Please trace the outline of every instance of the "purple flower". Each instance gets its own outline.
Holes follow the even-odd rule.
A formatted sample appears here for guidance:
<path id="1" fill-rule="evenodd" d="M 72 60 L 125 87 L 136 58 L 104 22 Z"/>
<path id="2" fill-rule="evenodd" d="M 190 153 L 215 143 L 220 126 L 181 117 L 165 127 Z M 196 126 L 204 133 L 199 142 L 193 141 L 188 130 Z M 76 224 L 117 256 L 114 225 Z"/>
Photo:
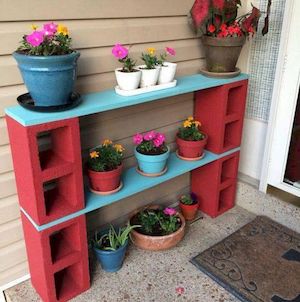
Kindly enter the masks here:
<path id="1" fill-rule="evenodd" d="M 39 46 L 44 40 L 44 33 L 41 31 L 35 31 L 31 34 L 26 36 L 26 41 L 31 45 L 35 47 Z"/>
<path id="2" fill-rule="evenodd" d="M 193 201 L 197 201 L 197 195 L 195 193 L 191 192 L 190 195 L 190 196 Z"/>
<path id="3" fill-rule="evenodd" d="M 138 145 L 142 143 L 143 139 L 143 135 L 138 133 L 133 136 L 133 141 L 135 145 Z"/>
<path id="4" fill-rule="evenodd" d="M 151 131 L 147 133 L 144 135 L 144 140 L 149 141 L 154 140 L 156 137 L 157 133 L 155 131 Z"/>
<path id="5" fill-rule="evenodd" d="M 128 55 L 128 49 L 121 45 L 121 44 L 117 44 L 113 47 L 112 52 L 112 53 L 116 58 L 121 60 L 127 57 Z"/>
<path id="6" fill-rule="evenodd" d="M 167 208 L 169 207 L 166 208 L 163 210 L 164 214 L 171 216 L 175 215 L 177 212 L 174 208 Z"/>

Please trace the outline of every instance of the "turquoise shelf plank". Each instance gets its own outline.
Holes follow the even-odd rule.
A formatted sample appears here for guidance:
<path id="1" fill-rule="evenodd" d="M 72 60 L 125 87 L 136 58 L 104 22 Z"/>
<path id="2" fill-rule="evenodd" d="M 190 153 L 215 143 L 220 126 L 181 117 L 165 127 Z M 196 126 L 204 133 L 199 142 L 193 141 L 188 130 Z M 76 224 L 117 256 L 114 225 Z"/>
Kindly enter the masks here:
<path id="1" fill-rule="evenodd" d="M 71 219 L 90 212 L 118 201 L 158 185 L 164 182 L 212 162 L 240 150 L 240 148 L 236 148 L 221 154 L 217 154 L 207 151 L 205 156 L 203 159 L 196 161 L 185 161 L 178 158 L 175 153 L 171 154 L 168 160 L 168 171 L 163 175 L 159 177 L 145 177 L 136 172 L 135 167 L 129 169 L 124 172 L 122 177 L 123 187 L 120 191 L 114 194 L 105 196 L 101 196 L 93 193 L 86 189 L 85 195 L 86 207 L 81 210 L 56 220 L 43 225 L 37 225 L 24 209 L 21 209 L 38 231 L 42 231 L 55 225 L 62 223 Z"/>
<path id="2" fill-rule="evenodd" d="M 177 86 L 175 87 L 134 96 L 128 97 L 117 95 L 113 89 L 100 92 L 83 95 L 83 102 L 77 107 L 67 111 L 51 113 L 41 113 L 27 110 L 20 106 L 9 107 L 5 109 L 6 114 L 20 123 L 25 126 L 35 125 L 55 121 L 87 115 L 110 110 L 144 103 L 186 93 L 222 85 L 242 80 L 248 79 L 248 75 L 242 74 L 237 77 L 229 79 L 222 79 L 206 77 L 198 74 L 178 78 Z"/>

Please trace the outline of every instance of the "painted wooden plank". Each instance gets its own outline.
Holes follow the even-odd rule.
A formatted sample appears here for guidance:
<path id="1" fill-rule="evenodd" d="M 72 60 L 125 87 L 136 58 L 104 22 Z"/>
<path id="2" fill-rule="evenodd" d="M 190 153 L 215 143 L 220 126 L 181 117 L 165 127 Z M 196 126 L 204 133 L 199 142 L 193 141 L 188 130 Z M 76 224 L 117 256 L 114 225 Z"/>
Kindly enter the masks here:
<path id="1" fill-rule="evenodd" d="M 8 222 L 19 218 L 20 217 L 20 213 L 18 200 L 18 196 L 17 195 L 13 195 L 8 197 L 0 199 L 0 218 L 1 224 L 4 224 Z"/>
<path id="2" fill-rule="evenodd" d="M 36 0 L 27 1 L 17 0 L 1 0 L 0 20 L 3 21 L 43 20 L 47 21 L 55 19 L 63 20 L 68 19 L 97 19 L 102 18 L 106 19 L 115 18 L 143 17 L 162 16 L 175 16 L 177 15 L 186 16 L 193 3 L 193 0 L 164 0 L 163 5 L 161 0 L 154 0 L 150 1 L 146 0 L 126 0 L 122 2 L 118 0 L 100 0 L 102 1 L 88 0 L 83 1 L 81 0 L 52 0 L 51 2 Z"/>
<path id="3" fill-rule="evenodd" d="M 8 196 L 13 195 L 17 193 L 16 187 L 15 180 L 14 172 L 8 172 L 6 173 L 0 174 L 0 199 Z"/>
<path id="4" fill-rule="evenodd" d="M 20 263 L 19 264 L 17 259 L 15 259 L 15 265 L 11 267 L 4 271 L 1 271 L 0 278 L 0 286 L 5 285 L 8 283 L 12 282 L 12 280 L 16 280 L 23 277 L 24 276 L 29 273 L 28 265 L 27 261 L 24 261 Z"/>
<path id="5" fill-rule="evenodd" d="M 0 118 L 0 146 L 3 145 L 5 145 L 9 143 L 7 128 L 6 123 L 4 118 Z"/>
<path id="6" fill-rule="evenodd" d="M 80 50 L 80 57 L 78 61 L 78 76 L 86 76 L 92 74 L 111 72 L 116 68 L 122 65 L 111 55 L 111 47 L 103 47 L 101 48 L 95 48 Z M 157 53 L 163 53 L 166 46 L 167 45 L 176 49 L 176 57 L 172 58 L 169 58 L 170 61 L 177 62 L 202 58 L 204 57 L 199 39 L 189 39 L 185 40 L 161 42 L 150 43 L 151 46 L 156 48 Z M 0 74 L 0 86 L 16 85 L 24 83 L 16 62 L 10 54 L 5 56 L 0 56 L 0 70 L 2 71 Z M 133 59 L 137 61 L 138 65 L 143 63 L 140 58 L 141 54 L 150 44 L 137 44 L 132 46 L 130 52 Z"/>
<path id="7" fill-rule="evenodd" d="M 38 226 L 28 214 L 27 214 L 25 210 L 21 208 L 22 211 L 35 227 L 39 231 L 41 231 L 58 224 L 62 223 L 71 219 L 90 212 L 118 201 L 130 196 L 148 189 L 174 178 L 178 176 L 200 167 L 228 155 L 238 151 L 241 148 L 236 148 L 221 154 L 217 154 L 207 151 L 205 156 L 203 159 L 196 161 L 186 161 L 180 160 L 173 152 L 168 159 L 168 169 L 166 173 L 159 177 L 144 177 L 137 172 L 135 167 L 129 169 L 124 172 L 122 176 L 123 186 L 122 190 L 114 194 L 106 196 L 100 196 L 91 192 L 86 189 L 85 195 L 86 207 L 81 210 L 46 224 Z"/>
<path id="8" fill-rule="evenodd" d="M 21 240 L 23 239 L 22 224 L 20 219 L 16 219 L 18 220 L 11 221 L 0 225 L 0 248 L 2 248 L 8 245 Z"/>
<path id="9" fill-rule="evenodd" d="M 0 272 L 4 271 L 14 266 L 19 263 L 23 262 L 27 259 L 26 255 L 25 244 L 24 240 L 20 240 L 0 249 Z M 0 275 L 2 274 L 1 272 Z"/>
<path id="10" fill-rule="evenodd" d="M 0 174 L 3 173 L 8 172 L 12 170 L 13 170 L 13 166 L 11 153 L 10 146 L 8 145 L 3 145 L 5 146 L 0 146 Z"/>
<path id="11" fill-rule="evenodd" d="M 153 17 L 151 19 L 145 18 L 108 19 L 84 20 L 79 20 L 61 21 L 68 27 L 72 37 L 72 46 L 76 49 L 96 48 L 109 46 L 113 45 L 117 42 L 133 45 L 133 44 L 158 42 L 163 41 L 171 41 L 185 39 L 196 38 L 188 23 L 186 16 L 180 17 L 161 17 L 157 18 Z M 16 50 L 22 35 L 31 33 L 31 26 L 32 22 L 1 22 L 0 40 L 6 42 L 1 45 L 0 51 L 0 55 L 9 55 Z M 34 22 L 41 28 L 44 22 Z M 53 20 L 55 22 L 62 22 Z"/>
<path id="12" fill-rule="evenodd" d="M 18 106 L 7 108 L 5 112 L 14 119 L 25 126 L 33 125 L 70 118 L 96 113 L 143 103 L 158 100 L 160 99 L 204 89 L 218 86 L 249 78 L 246 74 L 242 74 L 237 77 L 229 79 L 222 79 L 210 78 L 197 74 L 195 75 L 187 76 L 178 78 L 178 84 L 176 87 L 129 97 L 123 97 L 118 95 L 112 90 L 108 90 L 98 93 L 92 93 L 83 96 L 83 102 L 79 106 L 68 111 L 52 113 L 42 113 L 30 111 Z"/>

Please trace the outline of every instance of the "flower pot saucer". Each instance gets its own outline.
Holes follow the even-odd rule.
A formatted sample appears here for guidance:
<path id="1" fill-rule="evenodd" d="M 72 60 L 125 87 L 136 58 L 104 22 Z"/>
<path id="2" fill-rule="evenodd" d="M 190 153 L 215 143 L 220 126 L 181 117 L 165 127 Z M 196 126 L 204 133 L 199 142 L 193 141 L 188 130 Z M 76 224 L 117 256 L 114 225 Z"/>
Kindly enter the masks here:
<path id="1" fill-rule="evenodd" d="M 240 69 L 236 67 L 235 71 L 231 72 L 211 72 L 206 69 L 207 68 L 202 68 L 200 69 L 200 73 L 205 76 L 215 78 L 232 78 L 238 76 L 241 72 L 241 70 Z"/>
<path id="2" fill-rule="evenodd" d="M 121 190 L 123 186 L 123 182 L 121 181 L 119 186 L 115 189 L 110 191 L 102 192 L 103 191 L 99 191 L 93 190 L 90 186 L 89 189 L 90 191 L 95 194 L 104 196 L 106 195 L 110 195 L 115 193 Z"/>
<path id="3" fill-rule="evenodd" d="M 33 100 L 30 95 L 30 93 L 26 93 L 17 97 L 17 101 L 19 105 L 28 110 L 39 112 L 56 112 L 68 110 L 77 106 L 81 103 L 82 99 L 79 93 L 72 93 L 71 97 L 70 98 L 69 103 L 61 105 L 49 106 L 39 106 L 35 105 Z"/>
<path id="4" fill-rule="evenodd" d="M 166 173 L 168 169 L 167 166 L 166 166 L 163 171 L 162 171 L 158 173 L 146 173 L 140 170 L 139 167 L 136 167 L 136 171 L 143 176 L 150 177 L 158 177 Z"/>
<path id="5" fill-rule="evenodd" d="M 203 152 L 201 156 L 194 158 L 188 158 L 184 157 L 179 154 L 178 150 L 176 150 L 176 154 L 179 159 L 187 161 L 197 161 L 203 159 L 205 155 L 205 152 Z"/>

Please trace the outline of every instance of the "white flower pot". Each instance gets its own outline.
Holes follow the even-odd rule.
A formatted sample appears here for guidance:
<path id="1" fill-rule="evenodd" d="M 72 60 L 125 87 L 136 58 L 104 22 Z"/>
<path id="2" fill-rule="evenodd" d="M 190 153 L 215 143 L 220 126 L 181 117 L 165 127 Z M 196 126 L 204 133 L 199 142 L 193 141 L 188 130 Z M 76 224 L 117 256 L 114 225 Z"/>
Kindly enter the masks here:
<path id="1" fill-rule="evenodd" d="M 160 66 L 153 69 L 145 69 L 146 65 L 142 65 L 138 67 L 141 70 L 142 74 L 141 78 L 140 87 L 147 87 L 156 85 L 158 80 L 160 70 Z"/>
<path id="2" fill-rule="evenodd" d="M 169 83 L 173 81 L 175 76 L 177 65 L 176 63 L 166 62 L 165 61 L 163 66 L 161 66 L 158 82 L 158 84 L 164 84 Z"/>
<path id="3" fill-rule="evenodd" d="M 120 89 L 128 91 L 129 90 L 133 90 L 138 88 L 140 83 L 142 73 L 140 70 L 136 69 L 136 71 L 130 72 L 121 72 L 122 68 L 117 68 L 116 70 L 115 68 L 115 73 L 117 82 Z"/>

